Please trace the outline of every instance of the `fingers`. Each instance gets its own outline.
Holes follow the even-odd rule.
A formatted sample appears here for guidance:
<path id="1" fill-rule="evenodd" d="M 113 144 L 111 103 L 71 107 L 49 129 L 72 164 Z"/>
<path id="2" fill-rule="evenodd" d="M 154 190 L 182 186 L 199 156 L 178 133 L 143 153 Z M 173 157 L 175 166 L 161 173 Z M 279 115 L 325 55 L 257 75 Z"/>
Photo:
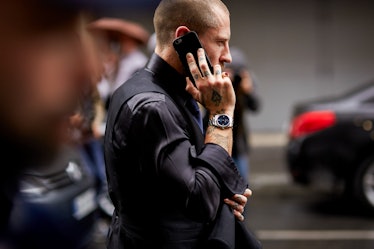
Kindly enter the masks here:
<path id="1" fill-rule="evenodd" d="M 224 199 L 224 202 L 228 205 L 230 206 L 233 211 L 233 213 L 237 219 L 241 221 L 244 220 L 244 216 L 242 215 L 244 211 L 244 209 L 248 199 L 246 199 L 252 195 L 252 191 L 250 189 L 246 189 L 243 194 L 244 195 L 236 194 L 231 198 L 229 200 L 228 198 Z"/>
<path id="2" fill-rule="evenodd" d="M 244 215 L 243 217 L 242 213 L 239 212 L 235 210 L 234 209 L 233 213 L 237 220 L 238 219 L 240 221 L 244 221 Z"/>
<path id="3" fill-rule="evenodd" d="M 244 216 L 242 215 L 244 211 L 244 205 L 242 205 L 234 201 L 229 199 L 225 199 L 224 201 L 232 210 L 234 215 L 238 220 L 242 221 L 244 220 Z"/>
<path id="4" fill-rule="evenodd" d="M 205 53 L 204 49 L 200 48 L 197 52 L 198 58 L 199 67 L 200 67 L 203 77 L 207 77 L 208 78 L 212 76 L 212 72 L 211 72 L 207 62 Z"/>
<path id="5" fill-rule="evenodd" d="M 194 57 L 192 53 L 187 53 L 186 57 L 189 68 L 190 71 L 197 88 L 202 84 L 206 83 L 211 84 L 217 84 L 223 86 L 224 83 L 227 86 L 232 86 L 231 81 L 226 72 L 222 72 L 222 68 L 220 64 L 215 65 L 212 73 L 209 67 L 204 49 L 200 48 L 197 52 L 198 62 L 196 62 Z"/>
<path id="6" fill-rule="evenodd" d="M 248 198 L 248 197 L 252 196 L 252 191 L 250 189 L 246 189 L 244 193 L 243 194 L 244 196 Z"/>
<path id="7" fill-rule="evenodd" d="M 234 195 L 234 200 L 241 205 L 245 205 L 247 201 L 247 198 L 245 196 L 241 195 Z"/>
<path id="8" fill-rule="evenodd" d="M 222 70 L 220 65 L 215 65 L 214 68 L 214 73 L 217 78 L 222 79 Z"/>
<path id="9" fill-rule="evenodd" d="M 241 213 L 244 212 L 244 205 L 240 204 L 240 203 L 230 199 L 225 199 L 224 202 L 232 208 L 232 209 L 237 211 Z"/>
<path id="10" fill-rule="evenodd" d="M 196 62 L 194 57 L 191 53 L 187 53 L 187 60 L 189 67 L 191 73 L 195 82 L 201 79 L 205 79 L 206 78 L 211 80 L 213 75 L 209 68 L 205 53 L 203 49 L 199 49 L 197 52 L 198 62 Z M 216 65 L 217 69 L 217 74 L 214 75 L 221 75 L 221 69 L 220 65 Z"/>
<path id="11" fill-rule="evenodd" d="M 187 53 L 187 57 L 186 55 L 188 66 L 189 64 L 189 69 L 193 78 L 195 82 L 199 80 L 199 79 L 203 77 L 201 76 L 200 71 L 198 67 L 192 54 L 191 53 Z"/>

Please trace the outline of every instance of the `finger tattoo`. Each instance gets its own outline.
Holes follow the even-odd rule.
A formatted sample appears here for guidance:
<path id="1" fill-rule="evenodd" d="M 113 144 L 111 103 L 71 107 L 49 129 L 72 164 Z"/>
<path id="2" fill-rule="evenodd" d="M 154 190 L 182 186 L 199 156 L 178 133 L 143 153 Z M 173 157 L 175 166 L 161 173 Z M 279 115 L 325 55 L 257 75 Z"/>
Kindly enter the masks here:
<path id="1" fill-rule="evenodd" d="M 218 75 L 222 74 L 222 73 L 221 69 L 217 69 L 216 71 L 216 75 Z"/>
<path id="2" fill-rule="evenodd" d="M 196 65 L 196 63 L 195 62 L 191 62 L 187 64 L 189 65 L 190 69 L 191 67 L 195 67 Z"/>
<path id="3" fill-rule="evenodd" d="M 239 202 L 244 202 L 243 198 L 241 196 L 237 196 L 236 198 L 238 201 Z"/>
<path id="4" fill-rule="evenodd" d="M 239 203 L 235 203 L 233 207 L 233 208 L 237 210 L 239 205 L 237 204 Z"/>
<path id="5" fill-rule="evenodd" d="M 208 77 L 211 73 L 208 71 L 204 71 L 204 77 Z"/>

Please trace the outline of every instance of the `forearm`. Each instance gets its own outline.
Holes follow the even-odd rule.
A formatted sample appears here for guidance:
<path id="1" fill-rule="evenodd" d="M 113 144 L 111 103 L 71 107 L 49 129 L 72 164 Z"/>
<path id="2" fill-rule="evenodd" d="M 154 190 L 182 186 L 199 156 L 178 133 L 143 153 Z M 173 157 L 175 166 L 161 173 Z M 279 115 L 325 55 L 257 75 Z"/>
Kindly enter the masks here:
<path id="1" fill-rule="evenodd" d="M 216 144 L 220 146 L 226 150 L 231 157 L 232 152 L 233 140 L 233 135 L 232 130 L 231 128 L 225 129 L 221 129 L 214 126 L 209 125 L 207 128 L 205 139 L 205 143 L 211 143 Z"/>

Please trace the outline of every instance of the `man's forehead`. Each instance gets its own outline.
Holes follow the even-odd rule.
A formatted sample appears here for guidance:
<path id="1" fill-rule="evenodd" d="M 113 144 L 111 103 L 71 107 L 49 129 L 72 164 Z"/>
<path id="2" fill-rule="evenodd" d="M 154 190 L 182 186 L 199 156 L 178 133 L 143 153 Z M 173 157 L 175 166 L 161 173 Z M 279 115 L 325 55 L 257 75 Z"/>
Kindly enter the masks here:
<path id="1" fill-rule="evenodd" d="M 230 24 L 230 17 L 229 13 L 225 11 L 221 8 L 216 8 L 215 13 L 216 14 L 217 26 L 214 33 L 222 39 L 230 39 L 231 35 Z"/>
<path id="2" fill-rule="evenodd" d="M 230 40 L 231 36 L 231 33 L 230 26 L 220 26 L 222 27 L 212 28 L 208 29 L 206 32 L 206 36 L 210 38 L 210 39 L 217 40 L 224 40 L 222 41 Z"/>
<path id="3" fill-rule="evenodd" d="M 218 33 L 218 37 L 216 38 L 223 40 L 230 40 L 231 37 L 231 33 L 230 28 L 226 28 L 228 29 L 220 29 Z"/>

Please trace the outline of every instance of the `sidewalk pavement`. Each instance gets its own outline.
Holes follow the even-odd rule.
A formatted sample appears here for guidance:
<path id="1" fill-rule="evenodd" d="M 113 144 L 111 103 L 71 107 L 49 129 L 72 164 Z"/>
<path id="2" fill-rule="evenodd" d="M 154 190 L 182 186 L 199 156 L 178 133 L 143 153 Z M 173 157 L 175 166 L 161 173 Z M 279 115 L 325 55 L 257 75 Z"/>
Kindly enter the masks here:
<path id="1" fill-rule="evenodd" d="M 251 146 L 256 148 L 259 147 L 281 147 L 286 145 L 288 140 L 287 134 L 284 132 L 252 132 L 249 139 Z"/>

